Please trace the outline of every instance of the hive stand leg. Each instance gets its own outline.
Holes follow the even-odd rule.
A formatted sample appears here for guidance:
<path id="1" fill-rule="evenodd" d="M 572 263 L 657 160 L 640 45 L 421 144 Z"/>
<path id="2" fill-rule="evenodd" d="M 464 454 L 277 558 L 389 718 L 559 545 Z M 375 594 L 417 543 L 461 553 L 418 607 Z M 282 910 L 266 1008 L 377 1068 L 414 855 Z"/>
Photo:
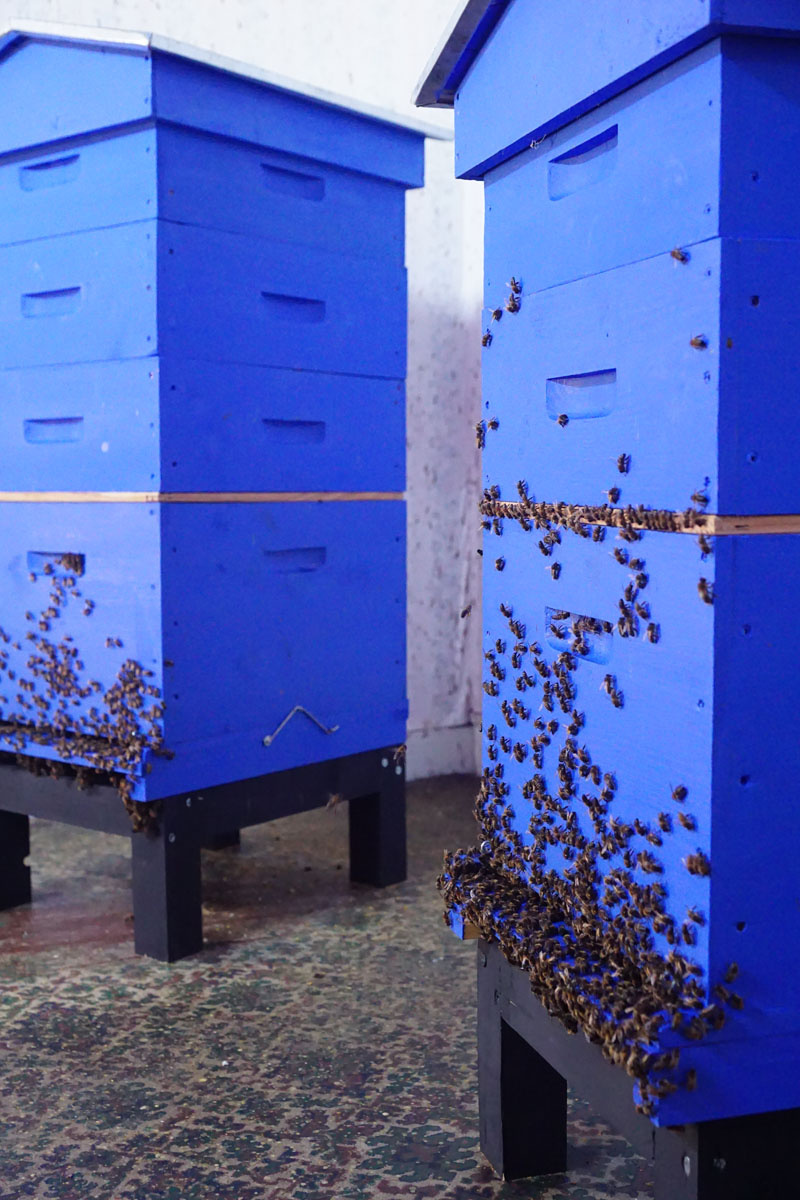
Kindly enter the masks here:
<path id="1" fill-rule="evenodd" d="M 478 1060 L 481 1151 L 498 1174 L 506 1180 L 564 1172 L 566 1168 L 567 1136 L 567 1082 L 501 1017 L 499 979 L 496 961 L 499 951 L 483 942 L 478 943 Z"/>
<path id="2" fill-rule="evenodd" d="M 800 1109 L 714 1121 L 672 1129 L 654 1129 L 655 1200 L 785 1200 L 789 1196 L 800 1195 L 800 1169 L 796 1149 L 800 1135 Z"/>
<path id="3" fill-rule="evenodd" d="M 136 833 L 132 835 L 132 860 L 135 951 L 168 963 L 200 951 L 203 947 L 200 848 L 199 843 L 186 828 L 172 828 L 168 813 L 156 833 Z"/>
<path id="4" fill-rule="evenodd" d="M 30 849 L 29 836 L 29 819 L 26 815 L 0 810 L 0 911 L 21 905 L 31 903 L 31 872 L 25 861 Z"/>
<path id="5" fill-rule="evenodd" d="M 209 835 L 204 839 L 203 844 L 204 849 L 216 851 L 240 846 L 241 842 L 240 831 L 237 829 L 225 832 Z"/>
<path id="6" fill-rule="evenodd" d="M 406 851 L 406 824 L 405 777 L 403 765 L 395 762 L 391 753 L 387 752 L 380 760 L 380 790 L 375 793 L 351 799 L 349 807 L 350 877 L 353 882 L 382 887 L 405 881 L 407 872 Z"/>

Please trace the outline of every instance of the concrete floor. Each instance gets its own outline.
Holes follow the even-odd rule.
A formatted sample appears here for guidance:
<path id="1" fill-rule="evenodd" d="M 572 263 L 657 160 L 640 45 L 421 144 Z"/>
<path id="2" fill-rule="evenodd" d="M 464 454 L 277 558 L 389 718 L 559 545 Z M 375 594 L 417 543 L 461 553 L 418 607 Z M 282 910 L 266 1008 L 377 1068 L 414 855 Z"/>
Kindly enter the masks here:
<path id="1" fill-rule="evenodd" d="M 536 1182 L 500 1183 L 478 1151 L 473 943 L 460 944 L 444 927 L 435 882 L 443 848 L 473 843 L 472 803 L 476 780 L 450 776 L 409 786 L 409 881 L 383 892 L 351 887 L 347 877 L 347 812 L 327 809 L 244 831 L 241 849 L 203 854 L 206 951 L 172 966 L 133 956 L 128 841 L 37 821 L 32 829 L 33 906 L 0 914 L 0 1199 L 135 1200 L 375 1200 L 402 1196 L 440 1200 L 611 1200 L 652 1195 L 648 1167 L 580 1101 L 571 1100 L 570 1173 Z"/>

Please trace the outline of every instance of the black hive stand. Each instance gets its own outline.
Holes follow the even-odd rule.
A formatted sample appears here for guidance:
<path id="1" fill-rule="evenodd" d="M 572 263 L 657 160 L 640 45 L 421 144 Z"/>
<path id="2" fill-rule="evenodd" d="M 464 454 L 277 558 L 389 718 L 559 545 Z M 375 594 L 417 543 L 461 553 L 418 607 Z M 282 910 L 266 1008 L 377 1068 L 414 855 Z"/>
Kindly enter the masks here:
<path id="1" fill-rule="evenodd" d="M 406 879 L 405 772 L 393 746 L 162 799 L 157 831 L 132 833 L 130 819 L 115 788 L 99 785 L 82 792 L 72 779 L 35 775 L 13 764 L 0 764 L 0 911 L 31 902 L 29 817 L 44 818 L 97 831 L 131 837 L 135 951 L 169 963 L 202 950 L 201 848 L 218 849 L 237 844 L 240 829 L 327 805 L 332 795 L 349 803 L 350 880 L 381 888 Z"/>
<path id="2" fill-rule="evenodd" d="M 478 1059 L 481 1150 L 498 1174 L 508 1180 L 567 1171 L 567 1082 L 652 1165 L 655 1177 L 655 1200 L 787 1200 L 800 1195 L 800 1161 L 796 1152 L 800 1138 L 800 1108 L 674 1127 L 655 1127 L 633 1104 L 631 1078 L 604 1058 L 600 1049 L 578 1034 L 570 1035 L 561 1022 L 550 1016 L 531 990 L 527 973 L 508 963 L 497 944 L 478 940 Z"/>

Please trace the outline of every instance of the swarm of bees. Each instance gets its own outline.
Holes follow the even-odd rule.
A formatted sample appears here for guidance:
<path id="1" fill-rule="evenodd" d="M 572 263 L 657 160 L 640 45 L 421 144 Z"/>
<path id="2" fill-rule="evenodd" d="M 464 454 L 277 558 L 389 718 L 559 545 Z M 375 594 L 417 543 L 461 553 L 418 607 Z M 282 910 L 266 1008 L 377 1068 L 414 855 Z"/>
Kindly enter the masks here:
<path id="1" fill-rule="evenodd" d="M 0 696 L 0 733 L 7 758 L 36 773 L 72 774 L 82 788 L 96 782 L 115 785 L 132 820 L 134 832 L 152 827 L 158 820 L 158 805 L 133 801 L 133 790 L 142 772 L 148 770 L 147 754 L 171 756 L 163 741 L 164 707 L 159 689 L 151 682 L 154 673 L 129 657 L 122 662 L 110 687 L 88 677 L 73 636 L 65 634 L 58 640 L 46 636 L 60 619 L 71 597 L 80 603 L 82 615 L 90 617 L 96 605 L 82 596 L 76 582 L 84 570 L 81 555 L 63 554 L 45 562 L 40 575 L 49 589 L 46 605 L 38 617 L 31 611 L 24 613 L 28 631 L 17 640 L 0 627 L 0 688 L 10 694 Z M 122 639 L 112 635 L 104 640 L 107 649 L 121 649 Z M 47 748 L 47 759 L 26 752 L 34 745 Z M 37 583 L 37 575 L 31 571 L 30 582 Z"/>
<path id="2" fill-rule="evenodd" d="M 722 1027 L 743 1000 L 729 988 L 739 969 L 732 963 L 716 986 L 690 956 L 707 921 L 700 903 L 693 903 L 682 918 L 669 912 L 664 864 L 658 852 L 666 840 L 696 834 L 699 821 L 682 807 L 690 792 L 683 782 L 669 788 L 676 810 L 659 812 L 655 821 L 623 820 L 613 812 L 618 787 L 615 773 L 603 769 L 583 740 L 586 715 L 581 711 L 576 673 L 604 637 L 640 638 L 656 646 L 662 635 L 646 593 L 651 578 L 639 544 L 648 532 L 697 531 L 702 555 L 711 554 L 707 492 L 698 488 L 684 513 L 619 504 L 619 487 L 608 489 L 608 503 L 592 507 L 533 501 L 521 479 L 515 501 L 504 501 L 497 486 L 486 489 L 480 508 L 488 527 L 500 536 L 508 519 L 537 534 L 539 551 L 550 560 L 565 533 L 597 541 L 595 529 L 616 530 L 619 543 L 610 554 L 624 573 L 613 622 L 555 608 L 547 609 L 547 651 L 526 636 L 526 627 L 509 603 L 500 604 L 511 638 L 497 637 L 486 657 L 489 667 L 484 689 L 496 701 L 502 737 L 493 722 L 487 727 L 487 759 L 475 810 L 484 837 L 479 848 L 447 854 L 439 884 L 448 911 L 457 910 L 488 939 L 498 940 L 508 960 L 527 971 L 533 991 L 569 1030 L 582 1032 L 637 1081 L 638 1108 L 652 1116 L 660 1100 L 680 1086 L 696 1088 L 696 1072 L 678 1073 L 679 1049 L 661 1050 L 659 1036 L 668 1029 L 693 1042 Z M 700 899 L 712 867 L 706 852 L 699 846 L 682 859 Z M 605 673 L 601 687 L 617 710 L 626 702 L 614 673 Z M 713 585 L 703 577 L 697 589 L 705 603 L 713 603 Z M 616 458 L 619 474 L 629 474 L 630 454 Z M 554 581 L 562 575 L 560 562 L 547 565 Z"/>

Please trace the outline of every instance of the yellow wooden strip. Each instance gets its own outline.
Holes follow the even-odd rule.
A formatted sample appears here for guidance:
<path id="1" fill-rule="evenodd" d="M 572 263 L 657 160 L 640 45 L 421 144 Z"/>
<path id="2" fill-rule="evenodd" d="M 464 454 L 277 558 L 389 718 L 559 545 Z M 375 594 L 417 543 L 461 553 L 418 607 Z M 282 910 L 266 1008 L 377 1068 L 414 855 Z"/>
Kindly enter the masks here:
<path id="1" fill-rule="evenodd" d="M 793 534 L 800 533 L 800 514 L 731 515 L 706 513 L 696 509 L 677 511 L 627 507 L 623 508 L 606 505 L 587 506 L 528 501 L 523 502 L 486 498 L 479 505 L 480 512 L 489 519 L 526 521 L 539 527 L 562 526 L 579 530 L 594 526 L 680 534 L 716 536 Z"/>
<path id="2" fill-rule="evenodd" d="M 401 501 L 405 499 L 404 492 L 197 492 L 175 493 L 119 492 L 97 492 L 31 491 L 27 492 L 0 492 L 0 503 L 249 503 L 342 502 L 365 501 Z"/>

